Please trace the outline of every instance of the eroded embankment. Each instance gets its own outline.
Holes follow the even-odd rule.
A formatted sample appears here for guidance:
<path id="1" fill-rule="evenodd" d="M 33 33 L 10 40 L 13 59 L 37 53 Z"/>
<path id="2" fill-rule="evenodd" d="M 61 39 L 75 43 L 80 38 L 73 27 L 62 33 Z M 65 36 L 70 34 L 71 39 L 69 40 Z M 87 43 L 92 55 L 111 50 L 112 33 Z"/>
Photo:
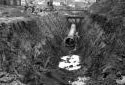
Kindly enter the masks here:
<path id="1" fill-rule="evenodd" d="M 85 71 L 85 75 L 90 77 L 90 80 L 87 85 L 109 85 L 114 84 L 112 85 L 123 84 L 125 83 L 124 73 L 125 73 L 124 65 L 125 66 L 124 61 L 125 63 L 125 56 L 124 58 L 125 53 L 124 51 L 125 47 L 124 34 L 125 34 L 124 29 L 125 27 L 124 16 L 121 14 L 124 13 L 124 10 L 122 5 L 125 4 L 125 3 L 119 2 L 113 2 L 118 5 L 113 5 L 115 7 L 111 8 L 114 10 L 108 10 L 108 11 L 103 10 L 104 8 L 102 7 L 102 9 L 101 8 L 98 7 L 103 5 L 104 4 L 99 5 L 95 4 L 98 8 L 101 9 L 100 11 L 99 13 L 92 13 L 83 20 L 80 27 L 81 29 L 79 33 L 80 33 L 80 36 L 79 47 L 76 53 L 80 55 L 82 59 L 81 59 L 83 67 L 82 71 L 81 71 L 80 75 L 84 74 L 82 72 Z M 103 6 L 105 7 L 107 7 L 107 3 L 105 1 L 106 6 Z M 121 10 L 117 10 L 117 6 L 119 9 Z M 111 6 L 112 3 L 109 2 Z M 108 2 L 108 0 L 103 0 L 106 1 Z M 92 8 L 94 8 L 93 6 Z M 99 11 L 98 9 L 97 11 Z M 120 78 L 122 79 L 119 79 Z"/>
<path id="2" fill-rule="evenodd" d="M 58 69 L 58 64 L 60 57 L 67 54 L 68 53 L 62 46 L 62 42 L 64 38 L 66 35 L 68 28 L 68 23 L 65 17 L 56 13 L 53 13 L 45 16 L 32 18 L 22 17 L 4 18 L 0 18 L 0 59 L 0 71 L 1 73 L 6 72 L 4 73 L 9 73 L 9 75 L 16 75 L 16 79 L 17 78 L 23 83 L 30 83 L 30 85 L 39 85 L 40 83 L 50 83 L 54 85 L 58 84 L 58 82 L 56 80 L 50 79 L 40 72 L 49 71 L 51 71 L 51 69 Z M 11 79 L 11 77 L 7 80 L 5 80 L 1 78 L 1 81 L 4 81 L 4 83 L 8 82 L 13 81 L 13 76 Z M 61 81 L 65 83 L 68 81 L 61 79 L 58 80 Z M 39 81 L 40 78 L 41 81 Z M 8 76 L 3 76 L 6 77 Z M 29 80 L 31 79 L 32 81 Z M 41 76 L 42 74 L 42 78 Z M 37 82 L 36 80 L 37 78 Z"/>

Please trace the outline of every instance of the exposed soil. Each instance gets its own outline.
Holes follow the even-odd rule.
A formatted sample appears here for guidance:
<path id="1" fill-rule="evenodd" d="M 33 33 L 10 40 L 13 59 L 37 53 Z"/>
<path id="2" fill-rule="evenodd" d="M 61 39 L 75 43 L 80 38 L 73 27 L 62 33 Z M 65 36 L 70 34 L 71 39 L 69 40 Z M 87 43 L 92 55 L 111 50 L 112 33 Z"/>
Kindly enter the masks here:
<path id="1" fill-rule="evenodd" d="M 86 85 L 118 85 L 115 80 L 118 80 L 118 75 L 123 76 L 125 75 L 125 68 L 124 70 L 125 62 L 124 56 L 125 54 L 124 50 L 125 46 L 124 36 L 125 20 L 124 15 L 125 9 L 124 11 L 125 2 L 119 0 L 119 2 L 115 0 L 103 0 L 99 2 L 92 5 L 89 10 L 80 14 L 85 17 L 84 18 L 81 23 L 78 24 L 78 32 L 80 36 L 78 43 L 77 50 L 72 53 L 81 57 L 81 61 L 82 69 L 75 71 L 69 71 L 62 69 L 58 68 L 58 64 L 60 60 L 60 57 L 64 56 L 69 54 L 69 49 L 65 48 L 63 44 L 63 41 L 67 34 L 69 30 L 70 24 L 67 20 L 65 16 L 60 13 L 56 12 L 49 13 L 44 16 L 35 16 L 33 15 L 29 16 L 25 15 L 25 16 L 21 15 L 16 17 L 8 15 L 0 18 L 0 57 L 0 83 L 3 85 L 10 85 L 10 84 L 14 85 L 15 80 L 19 82 L 23 85 L 69 85 L 68 82 L 69 80 L 73 81 L 79 76 L 86 76 L 91 78 Z"/>

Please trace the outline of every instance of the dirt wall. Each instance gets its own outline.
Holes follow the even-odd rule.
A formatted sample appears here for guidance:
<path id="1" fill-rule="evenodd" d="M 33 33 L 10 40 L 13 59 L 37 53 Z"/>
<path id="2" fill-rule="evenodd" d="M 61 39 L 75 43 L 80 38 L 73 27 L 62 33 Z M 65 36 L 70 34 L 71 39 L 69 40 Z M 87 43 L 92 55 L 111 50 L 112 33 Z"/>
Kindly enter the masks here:
<path id="1" fill-rule="evenodd" d="M 4 18 L 0 18 L 0 59 L 0 71 L 1 73 L 5 72 L 9 74 L 10 75 L 16 75 L 16 79 L 17 78 L 23 83 L 32 85 L 40 85 L 34 83 L 39 83 L 43 81 L 35 81 L 36 77 L 32 75 L 37 75 L 37 78 L 39 78 L 49 79 L 51 83 L 53 81 L 45 76 L 45 75 L 39 72 L 50 71 L 52 70 L 50 69 L 58 69 L 58 65 L 59 57 L 66 54 L 68 52 L 61 48 L 63 39 L 66 35 L 66 31 L 68 30 L 68 25 L 67 21 L 65 17 L 56 13 L 51 13 L 53 14 L 45 15 L 47 16 L 29 18 L 27 17 L 22 17 Z M 13 77 L 12 77 L 5 81 L 4 80 L 4 79 L 0 81 L 4 81 L 4 83 L 8 83 L 8 81 L 13 81 Z M 31 79 L 31 76 L 33 76 L 33 79 L 32 84 L 29 80 Z M 55 80 L 53 80 L 54 82 L 58 84 L 59 83 Z M 41 75 L 44 75 L 44 78 L 43 76 L 41 77 Z M 45 80 L 44 83 L 47 83 Z"/>

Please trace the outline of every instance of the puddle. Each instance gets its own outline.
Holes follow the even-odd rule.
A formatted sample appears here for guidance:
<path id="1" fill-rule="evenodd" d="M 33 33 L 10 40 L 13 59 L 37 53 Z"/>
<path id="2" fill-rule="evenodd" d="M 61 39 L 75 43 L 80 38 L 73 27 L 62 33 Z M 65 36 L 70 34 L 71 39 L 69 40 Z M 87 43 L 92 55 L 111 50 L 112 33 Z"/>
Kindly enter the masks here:
<path id="1" fill-rule="evenodd" d="M 62 60 L 63 61 L 59 62 L 59 68 L 62 68 L 70 71 L 75 70 L 77 70 L 81 68 L 80 63 L 80 56 L 76 55 L 67 55 L 69 56 L 64 56 L 61 58 Z"/>
<path id="2" fill-rule="evenodd" d="M 68 82 L 72 85 L 86 85 L 86 82 L 91 78 L 87 77 L 78 77 L 76 81 L 72 82 L 70 81 Z"/>

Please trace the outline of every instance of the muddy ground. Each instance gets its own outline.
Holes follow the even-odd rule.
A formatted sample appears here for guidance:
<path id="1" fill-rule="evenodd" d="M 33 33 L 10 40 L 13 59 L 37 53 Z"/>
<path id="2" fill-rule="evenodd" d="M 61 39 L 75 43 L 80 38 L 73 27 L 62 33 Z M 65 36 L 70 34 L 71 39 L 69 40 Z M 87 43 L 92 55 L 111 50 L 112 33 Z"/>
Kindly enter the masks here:
<path id="1" fill-rule="evenodd" d="M 85 76 L 90 77 L 90 80 L 86 82 L 86 85 L 121 85 L 115 81 L 120 80 L 118 75 L 125 76 L 125 68 L 124 70 L 125 64 L 125 42 L 124 38 L 125 20 L 124 16 L 125 10 L 124 11 L 125 2 L 121 0 L 103 0 L 99 2 L 94 4 L 93 4 L 87 12 L 80 13 L 85 17 L 82 21 L 78 26 L 80 38 L 78 44 L 77 50 L 73 54 L 81 56 L 81 61 L 82 69 L 75 71 L 69 71 L 62 69 L 58 68 L 58 64 L 62 56 L 68 55 L 69 49 L 65 48 L 62 42 L 67 35 L 70 25 L 65 16 L 58 12 L 50 13 L 44 16 L 33 16 L 35 15 L 29 16 L 23 14 L 19 16 L 11 16 L 5 13 L 6 17 L 1 16 L 0 21 L 0 60 L 0 81 L 1 85 L 13 85 L 18 82 L 21 85 L 69 85 L 68 82 L 69 80 L 73 81 L 79 76 Z M 121 80 L 123 80 L 121 76 Z"/>

